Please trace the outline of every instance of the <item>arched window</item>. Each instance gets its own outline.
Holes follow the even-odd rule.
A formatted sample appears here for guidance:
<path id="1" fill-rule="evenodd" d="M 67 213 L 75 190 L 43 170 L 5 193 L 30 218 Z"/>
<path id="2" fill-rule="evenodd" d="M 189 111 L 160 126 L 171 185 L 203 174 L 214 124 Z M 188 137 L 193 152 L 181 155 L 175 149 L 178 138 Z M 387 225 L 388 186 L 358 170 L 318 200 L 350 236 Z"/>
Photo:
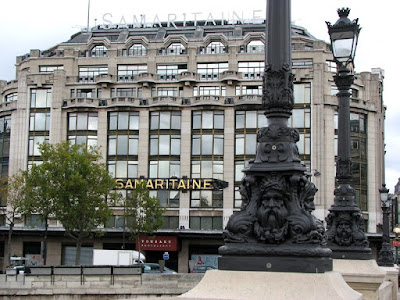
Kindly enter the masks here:
<path id="1" fill-rule="evenodd" d="M 200 49 L 200 53 L 203 54 L 216 54 L 227 53 L 227 47 L 226 47 L 220 42 L 212 42 L 208 44 L 207 47 L 203 48 Z"/>
<path id="2" fill-rule="evenodd" d="M 178 55 L 185 54 L 186 52 L 186 48 L 180 43 L 173 43 L 169 46 L 168 47 L 166 53 L 166 55 Z"/>
<path id="3" fill-rule="evenodd" d="M 108 50 L 105 46 L 101 45 L 100 45 L 92 48 L 90 53 L 91 55 L 91 57 L 106 57 L 107 55 Z"/>
<path id="4" fill-rule="evenodd" d="M 253 40 L 247 44 L 247 47 L 246 52 L 249 53 L 263 53 L 265 50 L 265 44 L 260 40 Z"/>
<path id="5" fill-rule="evenodd" d="M 141 44 L 133 44 L 128 50 L 128 56 L 145 56 L 147 55 L 147 51 L 146 47 Z"/>

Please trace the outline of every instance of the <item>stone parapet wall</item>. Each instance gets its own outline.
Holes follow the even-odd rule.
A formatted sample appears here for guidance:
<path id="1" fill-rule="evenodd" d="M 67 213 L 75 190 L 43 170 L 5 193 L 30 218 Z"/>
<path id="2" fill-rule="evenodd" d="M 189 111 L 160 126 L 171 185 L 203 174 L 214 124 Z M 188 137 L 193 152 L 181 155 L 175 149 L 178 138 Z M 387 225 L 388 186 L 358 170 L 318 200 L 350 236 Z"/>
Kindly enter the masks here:
<path id="1" fill-rule="evenodd" d="M 142 297 L 172 297 L 180 295 L 188 291 L 198 284 L 202 278 L 204 274 L 181 274 L 152 274 L 130 275 L 94 275 L 86 276 L 82 279 L 81 275 L 56 275 L 52 276 L 34 275 L 0 275 L 0 299 L 31 299 L 35 300 L 44 299 L 105 299 L 118 299 Z"/>

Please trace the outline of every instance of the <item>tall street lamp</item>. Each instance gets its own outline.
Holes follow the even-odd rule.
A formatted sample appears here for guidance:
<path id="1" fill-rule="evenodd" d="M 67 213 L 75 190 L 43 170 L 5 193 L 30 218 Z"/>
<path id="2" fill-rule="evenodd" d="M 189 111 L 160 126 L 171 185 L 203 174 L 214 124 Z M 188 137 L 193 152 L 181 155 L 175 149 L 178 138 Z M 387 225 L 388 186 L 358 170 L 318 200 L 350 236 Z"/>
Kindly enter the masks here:
<path id="1" fill-rule="evenodd" d="M 383 184 L 381 189 L 379 189 L 383 215 L 383 224 L 382 229 L 383 233 L 382 238 L 382 246 L 380 251 L 379 251 L 377 263 L 381 266 L 393 266 L 394 262 L 392 249 L 390 244 L 389 229 L 389 222 L 390 204 L 390 200 L 388 194 L 390 189 L 387 189 L 385 184 Z"/>
<path id="2" fill-rule="evenodd" d="M 317 189 L 306 175 L 306 168 L 301 162 L 296 144 L 300 136 L 296 129 L 289 127 L 288 120 L 294 105 L 291 51 L 291 23 L 290 18 L 291 0 L 267 0 L 266 53 L 263 87 L 263 105 L 268 126 L 260 128 L 257 137 L 258 142 L 255 160 L 250 161 L 248 166 L 243 170 L 245 174 L 239 190 L 242 197 L 242 209 L 231 216 L 224 231 L 225 245 L 219 248 L 220 256 L 218 266 L 222 270 L 263 271 L 288 272 L 322 273 L 332 270 L 331 250 L 325 246 L 325 231 L 321 221 L 313 216 L 311 212 L 315 209 L 314 198 Z"/>
<path id="3" fill-rule="evenodd" d="M 361 259 L 371 259 L 372 257 L 367 238 L 364 232 L 364 221 L 359 208 L 356 203 L 355 192 L 350 184 L 352 177 L 352 171 L 350 129 L 350 88 L 354 81 L 354 76 L 351 71 L 354 67 L 354 60 L 360 28 L 358 23 L 358 19 L 351 21 L 348 17 L 350 10 L 349 8 L 338 9 L 339 20 L 333 25 L 327 21 L 328 31 L 330 36 L 333 55 L 335 61 L 337 65 L 337 72 L 334 78 L 335 83 L 339 91 L 337 95 L 338 99 L 338 155 L 336 163 L 336 180 L 338 185 L 334 192 L 334 203 L 329 210 L 329 213 L 326 219 L 327 225 L 328 247 L 332 249 L 334 258 Z"/>

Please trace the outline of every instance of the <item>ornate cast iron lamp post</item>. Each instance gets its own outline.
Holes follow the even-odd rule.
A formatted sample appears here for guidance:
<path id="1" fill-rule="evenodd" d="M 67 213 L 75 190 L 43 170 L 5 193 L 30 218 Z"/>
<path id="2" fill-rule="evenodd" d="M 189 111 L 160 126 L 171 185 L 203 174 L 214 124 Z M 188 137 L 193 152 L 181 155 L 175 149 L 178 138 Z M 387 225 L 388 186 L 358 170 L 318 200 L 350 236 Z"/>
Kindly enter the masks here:
<path id="1" fill-rule="evenodd" d="M 358 19 L 351 21 L 347 18 L 351 9 L 346 8 L 338 9 L 339 19 L 333 26 L 327 21 L 328 29 L 331 41 L 332 51 L 338 70 L 334 78 L 335 83 L 339 91 L 337 95 L 339 107 L 338 114 L 338 155 L 336 163 L 336 180 L 338 185 L 334 192 L 334 203 L 329 210 L 330 212 L 326 218 L 327 226 L 328 245 L 333 251 L 333 258 L 364 259 L 372 259 L 368 241 L 364 232 L 364 222 L 359 208 L 356 202 L 354 189 L 350 185 L 352 174 L 351 168 L 352 164 L 351 160 L 350 135 L 350 88 L 354 80 L 354 75 L 351 74 L 349 67 L 354 68 L 354 59 L 358 37 L 360 30 Z"/>
<path id="2" fill-rule="evenodd" d="M 325 231 L 321 221 L 315 218 L 311 213 L 315 208 L 313 200 L 317 189 L 308 179 L 305 173 L 306 169 L 299 158 L 296 142 L 300 140 L 298 131 L 288 126 L 288 119 L 294 106 L 293 91 L 293 75 L 291 71 L 291 43 L 290 0 L 267 0 L 266 65 L 263 86 L 263 103 L 268 126 L 260 129 L 257 136 L 258 145 L 255 160 L 249 162 L 249 166 L 242 171 L 246 174 L 239 189 L 242 199 L 241 210 L 232 215 L 225 230 L 225 245 L 220 248 L 219 270 L 236 270 L 321 273 L 332 270 L 331 250 L 325 246 Z"/>
<path id="3" fill-rule="evenodd" d="M 390 203 L 390 199 L 388 195 L 390 189 L 387 189 L 385 184 L 383 184 L 381 189 L 379 189 L 380 197 L 382 206 L 383 218 L 383 224 L 382 229 L 383 233 L 382 238 L 382 246 L 380 251 L 379 251 L 377 263 L 381 266 L 393 266 L 394 262 L 392 249 L 390 244 L 389 229 L 389 223 Z"/>

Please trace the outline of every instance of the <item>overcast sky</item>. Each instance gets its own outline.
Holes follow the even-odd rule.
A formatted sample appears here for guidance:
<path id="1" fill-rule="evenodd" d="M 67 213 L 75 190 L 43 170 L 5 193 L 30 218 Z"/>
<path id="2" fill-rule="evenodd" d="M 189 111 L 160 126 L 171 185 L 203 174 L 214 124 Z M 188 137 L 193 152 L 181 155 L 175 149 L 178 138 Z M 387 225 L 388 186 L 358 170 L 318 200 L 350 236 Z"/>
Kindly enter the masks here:
<path id="1" fill-rule="evenodd" d="M 400 124 L 400 106 L 397 102 L 396 78 L 399 77 L 398 38 L 391 33 L 396 32 L 399 2 L 394 0 L 382 0 L 378 2 L 371 0 L 292 0 L 292 21 L 297 25 L 305 27 L 316 38 L 329 41 L 325 21 L 335 22 L 338 18 L 336 10 L 341 7 L 351 7 L 350 19 L 359 18 L 361 29 L 355 62 L 356 72 L 368 71 L 378 67 L 385 70 L 384 91 L 384 102 L 387 107 L 386 126 L 386 183 L 391 192 L 400 175 L 400 148 L 399 132 Z M 15 57 L 27 53 L 32 49 L 44 50 L 69 39 L 72 34 L 87 26 L 88 14 L 88 0 L 57 1 L 53 0 L 15 0 L 11 1 L 3 1 L 0 13 L 0 80 L 15 80 Z M 103 23 L 104 15 L 106 20 L 119 23 L 123 17 L 127 23 L 132 23 L 134 14 L 139 20 L 141 15 L 145 15 L 147 21 L 153 21 L 156 16 L 161 21 L 168 21 L 168 14 L 175 14 L 177 20 L 183 20 L 185 14 L 187 20 L 193 20 L 196 13 L 197 19 L 206 19 L 211 12 L 213 19 L 220 19 L 235 12 L 248 20 L 254 16 L 264 18 L 265 12 L 266 0 L 215 0 L 185 1 L 171 0 L 167 1 L 155 0 L 140 1 L 129 0 L 90 0 L 90 26 Z M 175 17 L 171 15 L 171 20 Z"/>

